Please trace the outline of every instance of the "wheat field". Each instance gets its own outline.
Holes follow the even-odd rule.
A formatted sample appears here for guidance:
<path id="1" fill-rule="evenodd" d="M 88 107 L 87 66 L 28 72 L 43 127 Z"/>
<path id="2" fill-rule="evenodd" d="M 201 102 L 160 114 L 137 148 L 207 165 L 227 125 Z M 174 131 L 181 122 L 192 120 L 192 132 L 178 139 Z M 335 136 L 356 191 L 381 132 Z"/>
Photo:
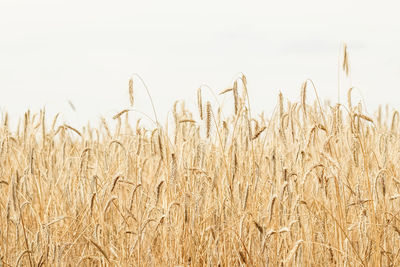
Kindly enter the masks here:
<path id="1" fill-rule="evenodd" d="M 248 98 L 246 77 L 242 76 L 220 94 L 233 100 L 234 106 L 229 116 L 224 116 L 219 108 L 203 97 L 201 88 L 197 96 L 198 104 L 189 111 L 178 101 L 172 109 L 174 124 L 163 126 L 159 123 L 147 130 L 138 120 L 136 124 L 129 123 L 130 109 L 123 110 L 112 118 L 104 118 L 98 127 L 77 129 L 70 125 L 58 123 L 57 116 L 47 123 L 45 110 L 35 115 L 27 111 L 15 130 L 10 130 L 8 114 L 3 114 L 0 132 L 0 266 L 400 266 L 400 142 L 399 113 L 379 110 L 373 117 L 364 114 L 362 104 L 352 104 L 350 89 L 345 104 L 321 105 L 318 96 L 311 98 L 312 81 L 304 82 L 299 103 L 292 103 L 279 94 L 275 111 L 268 119 L 261 115 L 252 115 Z M 130 103 L 134 105 L 133 80 L 129 81 Z"/>

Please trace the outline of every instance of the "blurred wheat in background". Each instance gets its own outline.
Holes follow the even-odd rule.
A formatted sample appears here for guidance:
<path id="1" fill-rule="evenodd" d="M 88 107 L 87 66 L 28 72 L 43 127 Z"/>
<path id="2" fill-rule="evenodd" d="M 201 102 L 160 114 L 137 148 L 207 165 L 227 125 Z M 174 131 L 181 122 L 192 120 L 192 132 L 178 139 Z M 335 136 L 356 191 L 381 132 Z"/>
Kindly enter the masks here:
<path id="1" fill-rule="evenodd" d="M 76 129 L 66 124 L 58 124 L 56 115 L 51 124 L 46 124 L 45 110 L 37 114 L 26 112 L 15 131 L 10 129 L 8 116 L 4 113 L 0 131 L 0 252 L 2 266 L 239 266 L 400 266 L 400 219 L 399 215 L 400 193 L 400 141 L 399 114 L 379 111 L 374 118 L 364 114 L 361 103 L 353 106 L 349 89 L 347 105 L 321 105 L 318 98 L 312 103 L 308 90 L 313 82 L 309 80 L 303 84 L 299 103 L 291 103 L 280 94 L 275 112 L 268 119 L 262 115 L 252 116 L 248 99 L 246 77 L 242 76 L 220 94 L 233 99 L 234 105 L 230 116 L 224 116 L 216 105 L 204 98 L 200 88 L 197 93 L 198 107 L 191 107 L 192 113 L 178 102 L 173 109 L 174 124 L 163 126 L 157 122 L 152 129 L 147 129 L 138 121 L 135 125 L 129 122 L 130 109 L 124 109 L 112 118 L 113 128 L 105 117 L 97 128 Z M 129 103 L 134 106 L 134 82 L 129 80 Z M 342 67 L 348 73 L 348 63 Z"/>

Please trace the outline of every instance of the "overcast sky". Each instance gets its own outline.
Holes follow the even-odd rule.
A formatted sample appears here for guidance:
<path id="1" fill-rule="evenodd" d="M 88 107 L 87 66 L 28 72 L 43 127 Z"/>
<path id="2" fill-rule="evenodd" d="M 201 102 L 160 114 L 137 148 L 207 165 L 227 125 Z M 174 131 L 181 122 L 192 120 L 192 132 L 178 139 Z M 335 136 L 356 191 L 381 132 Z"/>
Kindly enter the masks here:
<path id="1" fill-rule="evenodd" d="M 36 111 L 43 107 L 50 113 L 62 112 L 64 121 L 76 125 L 83 124 L 92 119 L 96 125 L 101 115 L 110 117 L 129 105 L 128 81 L 133 73 L 138 73 L 145 81 L 153 97 L 159 117 L 164 121 L 174 101 L 180 99 L 187 100 L 187 106 L 194 105 L 197 87 L 205 83 L 218 92 L 230 86 L 241 71 L 247 76 L 250 96 L 254 112 L 271 112 L 274 108 L 279 90 L 292 101 L 298 100 L 302 82 L 308 78 L 314 80 L 321 98 L 337 102 L 338 70 L 338 57 L 341 44 L 346 41 L 349 49 L 352 85 L 356 87 L 353 97 L 357 102 L 362 94 L 366 102 L 369 114 L 373 114 L 379 104 L 389 104 L 393 107 L 400 109 L 400 21 L 398 1 L 236 1 L 232 0 L 196 1 L 70 1 L 36 1 L 0 0 L 0 107 L 2 111 L 9 111 L 14 120 L 29 108 Z M 139 81 L 135 79 L 135 106 L 150 115 L 149 102 Z M 343 80 L 342 94 L 343 99 L 351 82 Z M 75 113 L 68 104 L 69 99 L 76 107 Z M 310 102 L 313 97 L 310 90 Z"/>

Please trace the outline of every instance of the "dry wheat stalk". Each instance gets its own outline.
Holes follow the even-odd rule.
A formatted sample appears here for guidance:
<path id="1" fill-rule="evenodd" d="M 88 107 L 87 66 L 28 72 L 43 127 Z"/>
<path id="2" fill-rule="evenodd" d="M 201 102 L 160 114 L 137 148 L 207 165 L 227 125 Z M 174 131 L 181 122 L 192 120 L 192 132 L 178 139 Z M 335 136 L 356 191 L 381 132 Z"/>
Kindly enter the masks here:
<path id="1" fill-rule="evenodd" d="M 233 90 L 234 100 L 234 104 L 235 114 L 237 114 L 239 110 L 239 100 L 237 81 L 235 81 L 232 89 Z"/>
<path id="2" fill-rule="evenodd" d="M 348 103 L 348 107 L 350 111 L 352 111 L 352 107 L 351 94 L 353 87 L 351 87 L 348 91 L 347 95 Z"/>
<path id="3" fill-rule="evenodd" d="M 252 140 L 253 140 L 257 139 L 260 135 L 266 128 L 266 126 L 264 126 L 258 130 L 252 138 Z"/>
<path id="4" fill-rule="evenodd" d="M 121 111 L 115 115 L 113 117 L 114 120 L 119 118 L 125 113 L 129 112 L 131 110 L 127 109 L 125 109 Z"/>
<path id="5" fill-rule="evenodd" d="M 70 126 L 66 124 L 64 124 L 64 127 L 69 129 L 73 131 L 78 134 L 78 135 L 82 137 L 82 134 L 76 129 L 71 126 Z"/>
<path id="6" fill-rule="evenodd" d="M 200 116 L 200 119 L 203 120 L 203 108 L 202 99 L 201 88 L 198 88 L 197 93 L 197 100 L 198 108 Z"/>
<path id="7" fill-rule="evenodd" d="M 206 117 L 207 115 L 206 120 L 206 128 L 207 138 L 211 137 L 210 136 L 211 128 L 211 104 L 208 100 L 206 108 L 207 112 Z"/>
<path id="8" fill-rule="evenodd" d="M 232 88 L 228 88 L 224 90 L 219 93 L 219 95 L 222 95 L 233 90 Z"/>
<path id="9" fill-rule="evenodd" d="M 306 102 L 306 96 L 307 90 L 306 92 L 307 86 L 307 81 L 303 83 L 301 89 L 301 103 L 303 111 L 303 115 L 305 119 L 307 117 Z"/>
<path id="10" fill-rule="evenodd" d="M 133 79 L 131 79 L 133 78 L 129 79 L 129 96 L 130 106 L 133 106 L 134 104 L 133 86 Z"/>
<path id="11" fill-rule="evenodd" d="M 347 77 L 349 74 L 349 68 L 348 57 L 347 46 L 345 43 L 343 46 L 343 60 L 342 67 L 343 71 L 345 71 Z"/>

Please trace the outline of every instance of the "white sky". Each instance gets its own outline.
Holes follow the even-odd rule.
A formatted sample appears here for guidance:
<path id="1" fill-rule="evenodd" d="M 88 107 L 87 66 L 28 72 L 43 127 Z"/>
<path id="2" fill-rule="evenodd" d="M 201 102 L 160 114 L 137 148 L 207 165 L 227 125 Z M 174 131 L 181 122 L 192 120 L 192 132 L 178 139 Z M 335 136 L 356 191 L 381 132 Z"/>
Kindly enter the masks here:
<path id="1" fill-rule="evenodd" d="M 310 77 L 315 83 L 320 97 L 335 102 L 337 98 L 337 76 L 339 48 L 342 42 L 346 42 L 349 48 L 352 85 L 358 88 L 354 93 L 354 101 L 358 101 L 362 93 L 371 115 L 379 104 L 388 104 L 398 109 L 400 92 L 400 3 L 396 1 L 249 1 L 220 0 L 186 1 L 169 0 L 165 1 L 32 1 L 0 0 L 0 109 L 9 112 L 14 120 L 29 108 L 36 111 L 45 106 L 49 113 L 62 112 L 64 121 L 79 126 L 92 119 L 96 125 L 100 116 L 110 117 L 128 105 L 128 78 L 136 72 L 145 80 L 152 94 L 159 116 L 163 122 L 174 101 L 180 99 L 186 100 L 196 114 L 195 100 L 197 87 L 205 83 L 218 92 L 230 86 L 234 78 L 241 72 L 247 76 L 253 111 L 270 113 L 274 108 L 279 90 L 292 101 L 299 100 L 301 82 Z M 151 115 L 149 102 L 140 83 L 135 79 L 135 107 Z M 350 82 L 342 81 L 342 101 Z M 77 112 L 73 112 L 68 103 L 70 99 L 76 107 Z M 310 89 L 308 96 L 313 97 Z"/>

